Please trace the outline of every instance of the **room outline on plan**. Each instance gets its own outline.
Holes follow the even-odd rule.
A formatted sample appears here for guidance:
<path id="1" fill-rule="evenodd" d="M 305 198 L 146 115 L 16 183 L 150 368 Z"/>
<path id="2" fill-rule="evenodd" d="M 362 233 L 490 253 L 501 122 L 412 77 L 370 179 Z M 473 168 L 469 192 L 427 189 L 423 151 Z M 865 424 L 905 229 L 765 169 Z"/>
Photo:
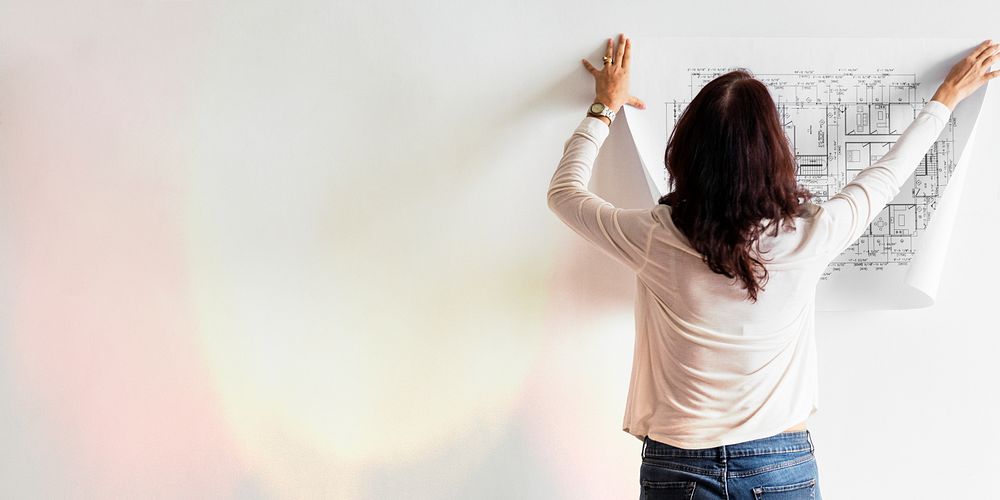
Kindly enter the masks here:
<path id="1" fill-rule="evenodd" d="M 857 68 L 842 68 L 834 72 L 797 70 L 787 73 L 752 73 L 755 78 L 765 83 L 774 98 L 786 135 L 795 154 L 798 181 L 813 193 L 813 202 L 820 203 L 836 193 L 859 172 L 885 155 L 928 100 L 920 95 L 920 83 L 915 73 L 897 73 L 894 67 L 863 70 Z M 822 279 L 845 268 L 876 271 L 891 266 L 906 266 L 914 255 L 916 239 L 925 231 L 955 167 L 955 118 L 951 117 L 938 139 L 926 153 L 913 173 L 902 186 L 898 195 L 879 213 L 860 238 L 829 264 Z M 690 96 L 666 102 L 668 137 L 682 111 L 702 87 L 717 76 L 739 68 L 731 67 L 688 68 Z"/>

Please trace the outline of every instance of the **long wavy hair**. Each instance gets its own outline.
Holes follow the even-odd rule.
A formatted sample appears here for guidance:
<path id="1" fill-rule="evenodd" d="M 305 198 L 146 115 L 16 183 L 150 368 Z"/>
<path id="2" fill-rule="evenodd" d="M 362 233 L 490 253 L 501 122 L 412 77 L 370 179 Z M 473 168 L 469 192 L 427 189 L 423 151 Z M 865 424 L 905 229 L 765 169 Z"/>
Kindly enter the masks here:
<path id="1" fill-rule="evenodd" d="M 766 86 L 743 69 L 722 74 L 704 86 L 683 112 L 669 138 L 664 160 L 669 176 L 670 192 L 659 199 L 659 203 L 671 206 L 671 218 L 713 272 L 741 281 L 749 299 L 754 303 L 769 277 L 757 244 L 762 233 L 771 228 L 776 236 L 780 227 L 794 229 L 794 217 L 800 213 L 802 203 L 811 199 L 811 193 L 797 182 L 795 156 L 785 135 L 777 108 Z"/>

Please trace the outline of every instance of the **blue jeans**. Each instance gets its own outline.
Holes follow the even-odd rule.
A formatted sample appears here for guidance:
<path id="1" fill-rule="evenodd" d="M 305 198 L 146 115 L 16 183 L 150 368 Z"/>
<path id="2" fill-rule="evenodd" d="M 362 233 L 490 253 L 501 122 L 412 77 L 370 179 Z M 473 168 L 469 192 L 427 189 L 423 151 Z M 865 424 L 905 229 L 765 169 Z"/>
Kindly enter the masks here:
<path id="1" fill-rule="evenodd" d="M 643 446 L 640 470 L 641 500 L 781 500 L 806 499 L 821 500 L 817 463 L 813 452 L 814 448 L 809 430 L 784 432 L 768 437 L 718 447 L 701 449 L 682 449 L 645 437 Z"/>

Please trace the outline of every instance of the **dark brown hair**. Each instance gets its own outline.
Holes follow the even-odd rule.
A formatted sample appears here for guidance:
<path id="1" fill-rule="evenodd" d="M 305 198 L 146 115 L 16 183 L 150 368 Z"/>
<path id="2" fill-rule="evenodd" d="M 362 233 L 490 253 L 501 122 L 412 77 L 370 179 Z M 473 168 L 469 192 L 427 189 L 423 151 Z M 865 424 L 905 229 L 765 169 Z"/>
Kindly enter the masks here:
<path id="1" fill-rule="evenodd" d="M 766 86 L 744 69 L 722 74 L 704 86 L 683 112 L 670 136 L 664 157 L 671 191 L 659 199 L 659 203 L 671 206 L 671 218 L 714 273 L 741 280 L 749 298 L 753 303 L 769 277 L 756 244 L 762 232 L 773 226 L 773 235 L 777 235 L 779 227 L 794 223 L 803 203 L 811 198 L 809 191 L 797 183 L 795 156 L 785 135 L 776 106 Z"/>

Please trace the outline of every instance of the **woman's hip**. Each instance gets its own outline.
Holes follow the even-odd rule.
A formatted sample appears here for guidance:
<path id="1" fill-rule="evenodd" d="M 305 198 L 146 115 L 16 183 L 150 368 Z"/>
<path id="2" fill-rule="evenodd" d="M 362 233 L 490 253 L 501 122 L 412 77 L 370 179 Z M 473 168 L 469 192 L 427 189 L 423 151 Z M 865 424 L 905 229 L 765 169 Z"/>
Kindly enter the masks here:
<path id="1" fill-rule="evenodd" d="M 821 500 L 817 465 L 810 431 L 784 432 L 768 437 L 713 448 L 695 449 L 682 449 L 655 440 L 647 436 L 644 440 L 640 472 L 641 500 L 706 500 L 816 499 Z"/>

